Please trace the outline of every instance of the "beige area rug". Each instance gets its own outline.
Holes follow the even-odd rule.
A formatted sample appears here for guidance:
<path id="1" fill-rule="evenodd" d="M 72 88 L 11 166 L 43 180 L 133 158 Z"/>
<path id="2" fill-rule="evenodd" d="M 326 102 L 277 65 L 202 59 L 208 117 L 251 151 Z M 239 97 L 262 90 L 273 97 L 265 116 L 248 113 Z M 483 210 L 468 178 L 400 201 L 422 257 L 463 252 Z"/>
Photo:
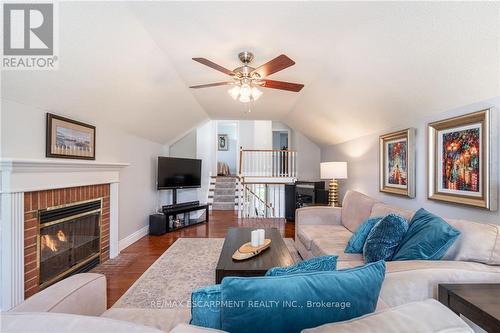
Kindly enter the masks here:
<path id="1" fill-rule="evenodd" d="M 224 240 L 220 238 L 180 238 L 158 258 L 112 307 L 113 308 L 142 308 L 146 309 L 171 308 L 187 307 L 191 297 L 191 293 L 194 289 L 210 285 L 215 283 L 215 270 Z M 285 242 L 295 262 L 302 261 L 294 246 L 294 240 L 286 238 Z"/>

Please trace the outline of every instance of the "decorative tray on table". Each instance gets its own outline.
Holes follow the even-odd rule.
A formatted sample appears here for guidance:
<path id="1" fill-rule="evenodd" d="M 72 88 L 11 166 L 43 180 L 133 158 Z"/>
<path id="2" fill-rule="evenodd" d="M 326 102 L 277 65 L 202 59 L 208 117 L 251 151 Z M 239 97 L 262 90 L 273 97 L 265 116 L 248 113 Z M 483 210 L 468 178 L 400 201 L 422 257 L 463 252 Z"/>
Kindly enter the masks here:
<path id="1" fill-rule="evenodd" d="M 254 247 L 251 246 L 251 242 L 248 242 L 242 245 L 239 249 L 235 251 L 232 257 L 235 260 L 243 260 L 251 258 L 258 255 L 259 254 L 265 250 L 270 247 L 271 241 L 271 239 L 266 239 L 265 238 L 264 243 L 262 246 Z"/>

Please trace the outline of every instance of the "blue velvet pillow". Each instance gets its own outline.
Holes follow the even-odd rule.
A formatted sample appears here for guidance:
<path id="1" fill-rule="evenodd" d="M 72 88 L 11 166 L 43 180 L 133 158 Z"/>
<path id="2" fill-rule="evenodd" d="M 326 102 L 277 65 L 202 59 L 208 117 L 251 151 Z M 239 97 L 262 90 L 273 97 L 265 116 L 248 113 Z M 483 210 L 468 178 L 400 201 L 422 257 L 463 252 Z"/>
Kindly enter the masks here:
<path id="1" fill-rule="evenodd" d="M 363 253 L 363 248 L 369 233 L 375 225 L 379 221 L 384 217 L 370 217 L 365 220 L 357 229 L 350 239 L 344 251 L 346 253 Z"/>
<path id="2" fill-rule="evenodd" d="M 191 299 L 191 314 L 192 316 L 190 324 L 209 328 L 221 329 L 221 285 L 212 285 L 207 287 L 197 289 L 192 292 Z"/>
<path id="3" fill-rule="evenodd" d="M 444 255 L 460 234 L 460 232 L 451 226 L 441 218 L 421 208 L 417 211 L 413 217 L 408 231 L 401 243 L 394 256 L 393 260 L 440 260 Z"/>
<path id="4" fill-rule="evenodd" d="M 377 223 L 375 225 L 369 233 L 364 246 L 363 251 L 365 262 L 372 262 L 382 260 L 388 261 L 392 260 L 393 256 L 406 233 L 409 227 L 408 221 L 399 215 L 391 213 L 386 216 Z"/>
<path id="5" fill-rule="evenodd" d="M 222 282 L 221 302 L 223 306 L 221 310 L 222 330 L 233 333 L 297 333 L 304 329 L 318 326 L 323 324 L 347 320 L 374 312 L 385 273 L 385 263 L 381 261 L 356 268 L 339 271 L 329 271 L 288 275 L 282 276 L 245 278 L 241 277 L 226 277 Z"/>
<path id="6" fill-rule="evenodd" d="M 266 272 L 265 276 L 278 276 L 311 272 L 322 271 L 332 271 L 336 269 L 337 261 L 338 256 L 321 256 L 309 259 L 287 267 L 275 267 L 270 269 Z"/>
<path id="7" fill-rule="evenodd" d="M 206 287 L 197 289 L 192 292 L 191 299 L 191 320 L 190 324 L 210 328 L 221 329 L 221 285 L 213 285 Z M 337 256 L 321 256 L 306 260 L 294 265 L 286 267 L 276 267 L 271 269 L 266 272 L 266 276 L 279 276 L 312 272 L 321 271 L 335 271 L 337 262 Z"/>

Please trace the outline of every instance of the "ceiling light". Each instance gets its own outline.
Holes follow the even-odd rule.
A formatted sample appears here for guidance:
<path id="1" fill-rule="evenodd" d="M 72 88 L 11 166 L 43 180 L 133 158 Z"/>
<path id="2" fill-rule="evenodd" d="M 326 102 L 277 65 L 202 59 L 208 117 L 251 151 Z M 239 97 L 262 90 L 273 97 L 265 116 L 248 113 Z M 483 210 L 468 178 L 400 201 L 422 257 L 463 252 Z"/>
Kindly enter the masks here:
<path id="1" fill-rule="evenodd" d="M 258 89 L 256 87 L 252 87 L 251 92 L 252 99 L 255 101 L 256 100 L 262 95 L 262 92 Z"/>
<path id="2" fill-rule="evenodd" d="M 246 83 L 237 83 L 235 86 L 228 90 L 229 95 L 235 100 L 237 100 L 243 103 L 246 103 L 257 100 L 262 94 L 262 92 L 258 89 L 257 88 Z"/>
<path id="3" fill-rule="evenodd" d="M 234 87 L 228 90 L 228 92 L 233 99 L 236 100 L 237 100 L 240 94 L 240 87 L 239 85 L 235 85 Z"/>

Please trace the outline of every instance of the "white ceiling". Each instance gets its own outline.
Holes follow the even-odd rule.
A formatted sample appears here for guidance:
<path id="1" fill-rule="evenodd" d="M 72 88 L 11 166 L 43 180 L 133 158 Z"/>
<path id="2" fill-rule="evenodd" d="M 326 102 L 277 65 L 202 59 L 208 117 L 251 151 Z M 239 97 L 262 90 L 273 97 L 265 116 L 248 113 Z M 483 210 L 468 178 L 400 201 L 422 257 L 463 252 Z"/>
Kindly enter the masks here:
<path id="1" fill-rule="evenodd" d="M 116 124 L 131 132 L 158 142 L 168 142 L 207 119 L 264 119 L 279 120 L 300 131 L 318 143 L 333 144 L 395 126 L 415 117 L 439 112 L 499 95 L 500 23 L 500 4 L 496 2 L 260 2 L 172 2 L 60 3 L 60 70 L 50 72 L 4 72 L 2 79 L 3 97 L 16 101 L 70 114 L 84 114 Z M 190 85 L 223 81 L 227 79 L 225 75 L 193 61 L 191 57 L 205 57 L 230 69 L 240 66 L 236 54 L 243 50 L 254 51 L 256 66 L 284 53 L 296 61 L 296 65 L 273 75 L 272 79 L 302 83 L 306 86 L 299 94 L 264 88 L 264 95 L 255 103 L 250 114 L 245 113 L 244 105 L 231 99 L 227 93 L 227 86 L 196 90 L 188 89 Z"/>

